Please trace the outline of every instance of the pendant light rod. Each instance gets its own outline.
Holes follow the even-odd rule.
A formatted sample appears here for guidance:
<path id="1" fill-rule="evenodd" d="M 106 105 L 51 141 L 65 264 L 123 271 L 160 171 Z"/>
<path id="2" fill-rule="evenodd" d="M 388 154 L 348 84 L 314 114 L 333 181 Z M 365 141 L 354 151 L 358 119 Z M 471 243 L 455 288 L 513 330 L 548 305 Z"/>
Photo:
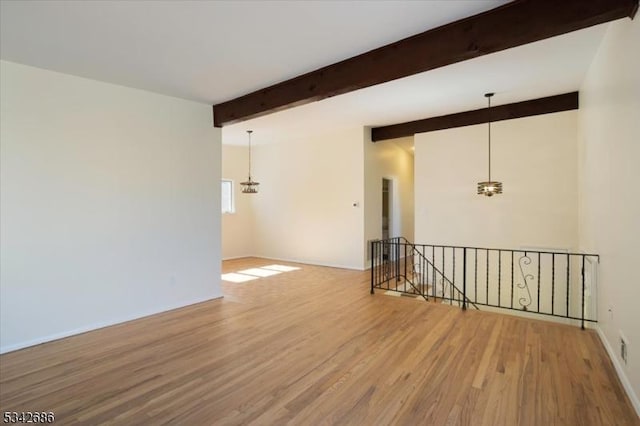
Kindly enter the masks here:
<path id="1" fill-rule="evenodd" d="M 502 182 L 496 181 L 495 182 L 491 180 L 491 98 L 495 93 L 487 93 L 484 95 L 487 99 L 487 108 L 488 140 L 488 180 L 485 182 L 478 182 L 477 189 L 477 194 L 490 197 L 496 194 L 502 194 Z"/>
<path id="2" fill-rule="evenodd" d="M 248 138 L 249 139 L 248 144 L 249 153 L 248 158 L 249 167 L 248 172 L 248 177 L 247 181 L 240 183 L 242 187 L 242 192 L 249 194 L 256 194 L 258 191 L 258 187 L 260 184 L 252 179 L 251 170 L 251 159 L 252 161 L 251 154 L 252 149 L 251 140 L 252 130 L 247 130 Z"/>
<path id="3" fill-rule="evenodd" d="M 491 181 L 491 97 L 495 94 L 493 93 L 486 93 L 485 96 L 487 98 L 488 102 L 488 181 Z"/>
<path id="4" fill-rule="evenodd" d="M 249 180 L 251 179 L 251 136 L 253 131 L 251 130 L 247 130 L 248 136 L 249 154 L 249 166 L 248 170 Z"/>

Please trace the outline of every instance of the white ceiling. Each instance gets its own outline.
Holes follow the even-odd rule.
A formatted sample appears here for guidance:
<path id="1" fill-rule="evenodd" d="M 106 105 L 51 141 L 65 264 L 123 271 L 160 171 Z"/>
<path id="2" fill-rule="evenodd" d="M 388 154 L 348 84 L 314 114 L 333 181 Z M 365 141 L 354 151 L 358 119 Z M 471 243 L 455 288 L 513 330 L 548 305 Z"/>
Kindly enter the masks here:
<path id="1" fill-rule="evenodd" d="M 507 1 L 263 1 L 3 1 L 0 7 L 0 54 L 3 59 L 212 104 L 227 100 L 443 24 L 495 7 Z"/>
<path id="2" fill-rule="evenodd" d="M 257 144 L 267 143 L 286 138 L 303 138 L 305 132 L 356 126 L 379 126 L 487 107 L 485 92 L 496 92 L 491 105 L 498 105 L 560 94 L 578 90 L 587 70 L 604 34 L 607 24 L 598 26 L 466 61 L 361 90 L 229 126 L 223 128 L 223 142 L 229 144 L 247 144 L 245 129 L 254 129 L 253 142 Z"/>
<path id="3" fill-rule="evenodd" d="M 7 60 L 211 104 L 218 103 L 440 25 L 496 7 L 507 1 L 122 1 L 4 1 L 0 1 L 0 58 Z M 577 90 L 604 33 L 607 24 L 474 59 L 223 128 L 224 143 L 246 143 L 246 128 L 255 130 L 253 142 L 264 143 L 286 137 L 298 137 L 311 129 L 388 124 L 477 108 L 485 106 L 484 92 L 496 91 L 495 105 Z"/>

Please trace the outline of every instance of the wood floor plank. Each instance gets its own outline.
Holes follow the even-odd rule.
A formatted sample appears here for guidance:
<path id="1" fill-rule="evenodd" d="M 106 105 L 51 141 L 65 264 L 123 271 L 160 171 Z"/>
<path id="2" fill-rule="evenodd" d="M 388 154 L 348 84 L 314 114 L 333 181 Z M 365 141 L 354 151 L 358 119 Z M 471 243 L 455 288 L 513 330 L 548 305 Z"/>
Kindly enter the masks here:
<path id="1" fill-rule="evenodd" d="M 0 411 L 54 411 L 58 424 L 97 424 L 134 425 L 138 424 L 293 425 L 323 424 L 410 425 L 422 424 L 447 425 L 640 425 L 596 333 L 565 325 L 455 307 L 417 299 L 368 294 L 370 273 L 317 266 L 285 263 L 300 269 L 242 283 L 223 282 L 224 298 L 148 317 L 0 356 Z M 283 263 L 254 258 L 223 262 L 224 273 Z"/>

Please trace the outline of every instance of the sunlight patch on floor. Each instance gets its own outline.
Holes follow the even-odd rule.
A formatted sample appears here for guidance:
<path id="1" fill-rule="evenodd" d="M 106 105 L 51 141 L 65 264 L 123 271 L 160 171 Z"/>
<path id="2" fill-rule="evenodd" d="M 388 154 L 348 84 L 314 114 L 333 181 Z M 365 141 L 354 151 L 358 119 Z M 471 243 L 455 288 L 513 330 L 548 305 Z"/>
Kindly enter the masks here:
<path id="1" fill-rule="evenodd" d="M 269 270 L 261 268 L 252 268 L 250 269 L 249 269 L 238 271 L 239 273 L 249 275 L 260 277 L 266 277 L 279 274 L 282 272 L 271 270 Z"/>
<path id="2" fill-rule="evenodd" d="M 231 273 L 222 274 L 221 276 L 222 280 L 235 283 L 241 283 L 262 278 L 280 274 L 286 272 L 299 270 L 302 268 L 275 264 L 262 267 L 246 269 Z"/>
<path id="3" fill-rule="evenodd" d="M 226 274 L 222 274 L 221 278 L 224 281 L 232 282 L 236 283 L 240 283 L 257 279 L 260 277 L 246 275 L 238 273 L 228 273 Z"/>
<path id="4" fill-rule="evenodd" d="M 288 272 L 298 270 L 302 268 L 289 266 L 281 265 L 273 264 L 275 265 L 270 265 L 261 267 L 261 269 L 266 269 L 283 272 Z"/>

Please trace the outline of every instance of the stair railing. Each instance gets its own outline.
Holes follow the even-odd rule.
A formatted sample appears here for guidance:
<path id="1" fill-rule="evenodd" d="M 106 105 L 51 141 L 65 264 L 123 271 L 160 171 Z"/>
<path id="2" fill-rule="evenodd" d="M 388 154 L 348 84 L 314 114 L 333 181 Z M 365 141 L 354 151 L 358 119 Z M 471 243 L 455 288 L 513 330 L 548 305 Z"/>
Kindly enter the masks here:
<path id="1" fill-rule="evenodd" d="M 443 302 L 447 302 L 452 305 L 455 301 L 462 309 L 466 309 L 468 305 L 472 305 L 474 308 L 479 309 L 455 284 L 446 277 L 444 273 L 437 268 L 432 262 L 417 249 L 415 245 L 403 237 L 398 237 L 401 243 L 409 248 L 411 256 L 409 258 L 412 264 L 411 273 L 412 279 L 420 285 L 427 287 L 427 295 L 430 286 L 431 288 L 431 297 L 435 300 L 441 299 Z M 440 298 L 438 296 L 438 281 L 436 277 L 439 277 L 441 292 Z M 431 284 L 428 283 L 431 276 Z M 428 272 L 431 267 L 431 273 Z"/>
<path id="2" fill-rule="evenodd" d="M 371 293 L 375 288 L 399 291 L 398 286 L 407 283 L 411 292 L 421 294 L 425 299 L 432 298 L 459 304 L 465 310 L 468 305 L 511 310 L 562 318 L 572 321 L 578 321 L 583 329 L 588 322 L 597 323 L 595 303 L 598 255 L 548 250 L 524 249 L 511 249 L 425 244 L 414 244 L 401 236 L 385 240 L 376 240 L 371 243 Z M 394 279 L 396 283 L 395 287 L 391 284 Z"/>
<path id="3" fill-rule="evenodd" d="M 376 240 L 371 242 L 371 293 L 374 294 L 374 288 L 384 289 L 398 292 L 402 294 L 422 296 L 426 300 L 439 300 L 451 304 L 456 303 L 464 309 L 470 304 L 477 309 L 479 308 L 451 281 L 425 256 L 409 241 L 403 237 L 396 237 L 385 240 Z M 438 291 L 438 281 L 440 286 L 440 291 Z"/>

